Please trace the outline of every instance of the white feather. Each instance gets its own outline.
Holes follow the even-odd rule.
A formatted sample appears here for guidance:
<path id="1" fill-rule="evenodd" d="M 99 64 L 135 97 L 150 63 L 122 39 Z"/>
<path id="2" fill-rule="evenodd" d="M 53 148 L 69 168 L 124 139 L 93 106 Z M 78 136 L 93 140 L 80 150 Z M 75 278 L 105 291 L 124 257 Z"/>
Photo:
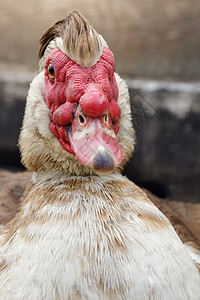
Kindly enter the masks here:
<path id="1" fill-rule="evenodd" d="M 192 260 L 166 218 L 153 204 L 145 201 L 145 197 L 130 197 L 130 190 L 124 189 L 124 198 L 115 199 L 109 198 L 109 192 L 104 188 L 104 184 L 115 181 L 130 185 L 137 193 L 137 188 L 119 174 L 115 174 L 107 177 L 97 177 L 90 179 L 78 178 L 84 182 L 85 180 L 84 193 L 78 190 L 66 192 L 67 182 L 72 180 L 77 181 L 77 177 L 71 178 L 54 178 L 46 181 L 40 180 L 38 176 L 34 178 L 35 187 L 30 192 L 29 197 L 33 198 L 36 192 L 40 192 L 42 198 L 24 206 L 24 217 L 35 211 L 33 220 L 17 230 L 7 243 L 2 246 L 2 260 L 9 266 L 1 275 L 0 287 L 2 300 L 41 299 L 53 300 L 58 299 L 77 299 L 81 294 L 81 299 L 131 299 L 156 299 L 199 300 L 200 288 L 199 284 L 200 276 Z M 165 228 L 159 227 L 155 229 L 150 226 L 149 227 L 139 218 L 138 213 L 130 214 L 131 209 L 136 212 L 143 210 L 163 220 L 166 224 Z M 45 191 L 54 183 L 53 188 L 58 196 L 57 200 L 42 207 L 35 212 L 37 202 L 45 201 Z M 108 196 L 106 201 L 99 196 L 100 192 Z M 103 211 L 110 222 L 101 217 Z M 112 201 L 119 203 L 114 210 Z M 117 241 L 118 248 L 114 242 Z"/>

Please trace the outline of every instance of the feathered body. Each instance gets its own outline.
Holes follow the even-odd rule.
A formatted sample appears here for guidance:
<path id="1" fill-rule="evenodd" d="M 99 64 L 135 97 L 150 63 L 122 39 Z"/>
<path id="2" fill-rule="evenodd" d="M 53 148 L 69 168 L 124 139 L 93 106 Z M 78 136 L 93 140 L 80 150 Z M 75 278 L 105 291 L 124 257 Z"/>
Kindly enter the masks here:
<path id="1" fill-rule="evenodd" d="M 131 123 L 129 98 L 126 84 L 116 73 L 109 77 L 111 96 L 109 100 L 109 92 L 104 90 L 106 97 L 102 96 L 102 92 L 97 83 L 80 96 L 81 101 L 66 100 L 56 105 L 46 100 L 47 92 L 45 82 L 45 64 L 54 49 L 58 49 L 82 67 L 84 72 L 96 66 L 108 45 L 96 33 L 79 13 L 75 12 L 65 21 L 59 22 L 44 35 L 42 41 L 39 73 L 32 82 L 28 97 L 22 131 L 20 137 L 20 146 L 23 162 L 29 170 L 34 171 L 32 182 L 24 193 L 20 211 L 1 231 L 0 290 L 2 300 L 47 300 L 88 299 L 93 300 L 144 299 L 188 299 L 195 300 L 200 299 L 200 275 L 197 267 L 186 250 L 166 217 L 153 205 L 144 192 L 119 173 L 130 157 L 134 143 L 134 134 Z M 76 26 L 79 38 L 83 27 L 94 45 L 89 40 L 83 48 L 71 39 L 70 50 L 62 35 L 69 31 L 68 25 Z M 85 96 L 90 91 L 94 104 L 99 103 L 103 116 L 93 111 Z M 85 136 L 92 141 L 88 151 L 79 147 Z M 83 121 L 76 130 L 76 118 L 80 116 L 81 111 Z M 73 112 L 71 120 L 63 105 Z M 103 158 L 100 162 L 96 159 L 100 152 Z M 104 112 L 104 104 L 110 115 Z M 94 140 L 94 134 L 101 134 Z M 118 88 L 117 94 L 115 87 L 115 80 Z M 112 148 L 116 141 L 116 151 Z M 51 85 L 56 87 L 56 81 Z M 104 173 L 100 177 L 97 173 Z M 92 82 L 87 80 L 87 85 Z M 72 84 L 77 84 L 76 79 Z M 103 129 L 99 127 L 101 122 Z M 81 45 L 85 45 L 82 40 Z"/>

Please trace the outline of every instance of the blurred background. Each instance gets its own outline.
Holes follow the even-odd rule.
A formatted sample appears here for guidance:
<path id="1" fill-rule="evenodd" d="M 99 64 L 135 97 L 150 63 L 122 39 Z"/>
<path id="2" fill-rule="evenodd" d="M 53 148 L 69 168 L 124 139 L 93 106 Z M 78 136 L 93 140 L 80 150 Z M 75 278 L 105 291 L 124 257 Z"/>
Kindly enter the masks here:
<path id="1" fill-rule="evenodd" d="M 38 62 L 37 54 L 38 48 L 38 42 L 43 32 L 55 22 L 66 17 L 72 10 L 77 9 L 86 17 L 97 31 L 102 34 L 115 55 L 116 69 L 127 81 L 130 92 L 133 118 L 133 122 L 137 135 L 137 144 L 133 157 L 125 170 L 126 175 L 140 185 L 147 188 L 159 197 L 168 198 L 175 200 L 195 203 L 200 202 L 200 97 L 200 0 L 165 1 L 159 0 L 64 0 L 55 1 L 51 0 L 0 0 L 0 145 L 0 168 L 15 170 L 21 169 L 19 152 L 17 146 L 17 142 L 22 122 L 26 96 Z"/>

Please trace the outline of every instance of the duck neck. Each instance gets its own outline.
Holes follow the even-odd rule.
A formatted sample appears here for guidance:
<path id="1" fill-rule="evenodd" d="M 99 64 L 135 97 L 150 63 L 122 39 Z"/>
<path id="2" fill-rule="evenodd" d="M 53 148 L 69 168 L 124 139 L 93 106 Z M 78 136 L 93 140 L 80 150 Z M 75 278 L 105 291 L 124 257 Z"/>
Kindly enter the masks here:
<path id="1" fill-rule="evenodd" d="M 69 182 L 74 181 L 78 182 L 79 181 L 85 184 L 92 182 L 95 184 L 95 182 L 101 182 L 101 183 L 113 181 L 123 180 L 125 178 L 117 171 L 113 173 L 108 175 L 103 176 L 95 175 L 81 175 L 77 176 L 65 173 L 59 172 L 52 172 L 54 173 L 46 172 L 34 172 L 32 178 L 32 182 L 35 186 L 36 185 L 44 183 L 49 183 L 52 185 L 56 185 L 60 184 L 64 182 L 66 183 Z"/>

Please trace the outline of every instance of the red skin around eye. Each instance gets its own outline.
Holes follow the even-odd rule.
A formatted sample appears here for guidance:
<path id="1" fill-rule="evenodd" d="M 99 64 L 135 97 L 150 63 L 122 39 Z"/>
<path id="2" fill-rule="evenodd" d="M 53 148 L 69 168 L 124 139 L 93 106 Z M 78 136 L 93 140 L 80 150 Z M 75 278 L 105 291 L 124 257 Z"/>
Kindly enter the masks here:
<path id="1" fill-rule="evenodd" d="M 45 84 L 43 90 L 44 98 L 51 112 L 50 125 L 50 129 L 52 132 L 58 139 L 62 146 L 65 142 L 68 143 L 67 139 L 61 132 L 59 128 L 62 126 L 65 132 L 67 127 L 72 121 L 74 111 L 79 102 L 83 112 L 90 117 L 100 117 L 108 110 L 114 123 L 118 122 L 120 118 L 120 109 L 117 103 L 118 95 L 118 88 L 114 74 L 114 58 L 112 52 L 105 46 L 102 55 L 97 63 L 91 68 L 82 67 L 68 57 L 57 48 L 51 51 L 46 60 L 45 67 Z M 48 74 L 48 67 L 50 63 L 54 65 L 55 79 L 51 80 Z M 113 128 L 116 134 L 119 126 L 114 126 Z M 68 145 L 65 150 L 69 152 Z"/>

